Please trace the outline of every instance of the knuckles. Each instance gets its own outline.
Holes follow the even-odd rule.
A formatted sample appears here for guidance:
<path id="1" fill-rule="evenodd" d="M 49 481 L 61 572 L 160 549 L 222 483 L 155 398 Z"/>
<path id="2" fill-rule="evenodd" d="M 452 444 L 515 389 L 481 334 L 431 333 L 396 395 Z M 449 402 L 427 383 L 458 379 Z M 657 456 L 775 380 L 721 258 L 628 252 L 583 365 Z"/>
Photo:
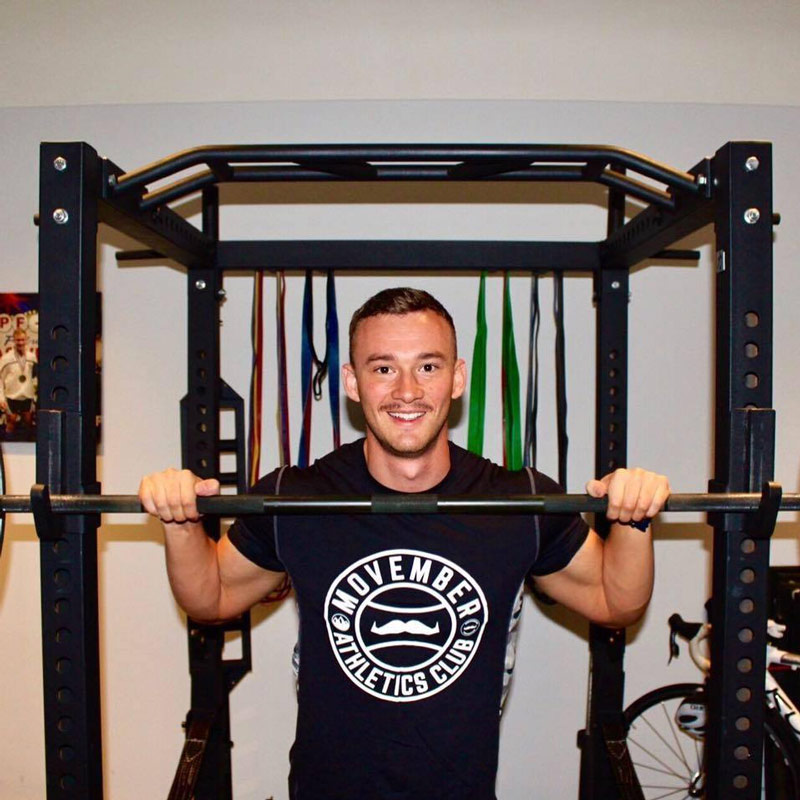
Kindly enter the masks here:
<path id="1" fill-rule="evenodd" d="M 660 507 L 671 491 L 667 476 L 640 468 L 623 468 L 615 470 L 604 478 L 609 499 L 609 515 L 613 518 L 621 517 L 626 522 L 629 518 L 644 516 L 655 503 Z"/>
<path id="2" fill-rule="evenodd" d="M 189 515 L 195 515 L 193 493 L 193 487 L 197 479 L 190 470 L 182 469 L 168 468 L 163 471 L 152 473 L 143 477 L 140 483 L 139 492 L 139 498 L 146 510 L 165 521 L 185 521 Z M 186 492 L 187 487 L 191 487 L 191 491 Z"/>

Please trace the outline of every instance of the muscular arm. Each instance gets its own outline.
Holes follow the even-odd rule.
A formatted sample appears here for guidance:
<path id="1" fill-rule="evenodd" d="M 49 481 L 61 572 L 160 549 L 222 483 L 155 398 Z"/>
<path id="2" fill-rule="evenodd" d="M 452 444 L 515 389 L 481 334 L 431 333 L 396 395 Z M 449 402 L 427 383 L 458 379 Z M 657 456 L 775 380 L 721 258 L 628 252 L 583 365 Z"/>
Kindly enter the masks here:
<path id="1" fill-rule="evenodd" d="M 644 613 L 652 592 L 654 572 L 652 540 L 649 532 L 643 532 L 621 523 L 654 517 L 661 509 L 669 494 L 669 483 L 665 477 L 641 470 L 618 470 L 598 481 L 590 481 L 586 490 L 594 496 L 608 495 L 608 516 L 612 521 L 610 534 L 604 542 L 593 530 L 568 565 L 558 572 L 536 578 L 537 585 L 549 596 L 581 614 L 593 622 L 611 627 L 622 627 L 632 624 Z"/>
<path id="2" fill-rule="evenodd" d="M 160 519 L 164 527 L 167 570 L 171 587 L 177 601 L 190 617 L 205 622 L 221 621 L 241 614 L 279 585 L 283 578 L 283 573 L 263 569 L 245 558 L 224 535 L 217 543 L 206 535 L 196 507 L 196 496 L 206 496 L 218 493 L 220 484 L 215 480 L 201 480 L 188 471 L 167 470 L 143 478 L 139 490 L 139 498 L 146 510 Z"/>
<path id="3" fill-rule="evenodd" d="M 641 617 L 649 601 L 653 584 L 653 564 L 652 541 L 648 533 L 614 523 L 608 538 L 604 541 L 591 529 L 584 543 L 566 567 L 558 572 L 536 578 L 536 584 L 551 598 L 576 611 L 592 622 L 611 627 L 626 627 Z"/>

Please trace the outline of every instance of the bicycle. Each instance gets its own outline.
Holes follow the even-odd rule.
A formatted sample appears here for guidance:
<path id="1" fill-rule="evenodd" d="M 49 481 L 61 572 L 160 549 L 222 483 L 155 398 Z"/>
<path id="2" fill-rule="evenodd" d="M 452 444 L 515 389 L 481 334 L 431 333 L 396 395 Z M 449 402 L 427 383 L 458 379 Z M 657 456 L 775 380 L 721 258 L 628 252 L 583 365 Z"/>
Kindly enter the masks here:
<path id="1" fill-rule="evenodd" d="M 704 797 L 705 775 L 703 752 L 706 720 L 705 683 L 677 683 L 652 690 L 630 704 L 624 712 L 628 749 L 644 800 L 678 800 Z M 768 642 L 765 678 L 766 709 L 764 731 L 764 768 L 762 776 L 762 796 L 771 800 L 795 800 L 800 797 L 800 712 L 769 670 L 800 668 L 800 654 L 787 652 Z M 692 661 L 707 675 L 711 663 L 704 652 L 704 642 L 710 634 L 710 624 L 684 621 L 677 613 L 669 617 L 670 635 L 670 660 L 679 654 L 677 636 L 687 641 Z M 769 620 L 768 639 L 780 639 L 787 627 Z"/>

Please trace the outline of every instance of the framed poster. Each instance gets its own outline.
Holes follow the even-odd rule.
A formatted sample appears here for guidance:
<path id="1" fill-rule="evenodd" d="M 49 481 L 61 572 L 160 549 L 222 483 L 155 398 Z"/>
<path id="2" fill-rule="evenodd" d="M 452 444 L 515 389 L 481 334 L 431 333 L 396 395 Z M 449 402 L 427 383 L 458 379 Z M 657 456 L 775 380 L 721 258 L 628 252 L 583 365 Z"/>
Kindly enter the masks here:
<path id="1" fill-rule="evenodd" d="M 34 441 L 36 432 L 36 409 L 38 397 L 38 294 L 6 293 L 0 295 L 0 440 L 13 441 Z"/>

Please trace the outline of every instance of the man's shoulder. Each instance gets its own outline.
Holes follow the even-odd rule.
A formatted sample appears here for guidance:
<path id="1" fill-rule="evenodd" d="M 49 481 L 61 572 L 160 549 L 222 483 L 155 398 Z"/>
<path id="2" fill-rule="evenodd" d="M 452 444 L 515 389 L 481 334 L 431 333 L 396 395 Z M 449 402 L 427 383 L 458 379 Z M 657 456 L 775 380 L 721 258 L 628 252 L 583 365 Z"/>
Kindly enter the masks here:
<path id="1" fill-rule="evenodd" d="M 525 471 L 515 471 L 509 470 L 485 457 L 481 456 L 455 444 L 451 440 L 450 445 L 451 470 L 448 490 L 460 494 L 478 490 L 493 493 L 525 493 L 529 491 L 530 483 Z"/>
<path id="2" fill-rule="evenodd" d="M 552 478 L 532 467 L 524 467 L 518 470 L 511 470 L 494 462 L 489 459 L 458 446 L 451 441 L 450 448 L 452 471 L 461 486 L 460 491 L 464 491 L 463 486 L 465 480 L 480 487 L 487 487 L 493 492 L 501 493 L 542 494 L 563 493 L 563 489 Z"/>
<path id="3" fill-rule="evenodd" d="M 253 488 L 253 493 L 278 494 L 286 494 L 303 492 L 322 493 L 337 491 L 345 491 L 348 483 L 359 482 L 364 474 L 363 439 L 342 445 L 323 456 L 307 467 L 287 466 L 277 468 L 260 479 Z"/>

